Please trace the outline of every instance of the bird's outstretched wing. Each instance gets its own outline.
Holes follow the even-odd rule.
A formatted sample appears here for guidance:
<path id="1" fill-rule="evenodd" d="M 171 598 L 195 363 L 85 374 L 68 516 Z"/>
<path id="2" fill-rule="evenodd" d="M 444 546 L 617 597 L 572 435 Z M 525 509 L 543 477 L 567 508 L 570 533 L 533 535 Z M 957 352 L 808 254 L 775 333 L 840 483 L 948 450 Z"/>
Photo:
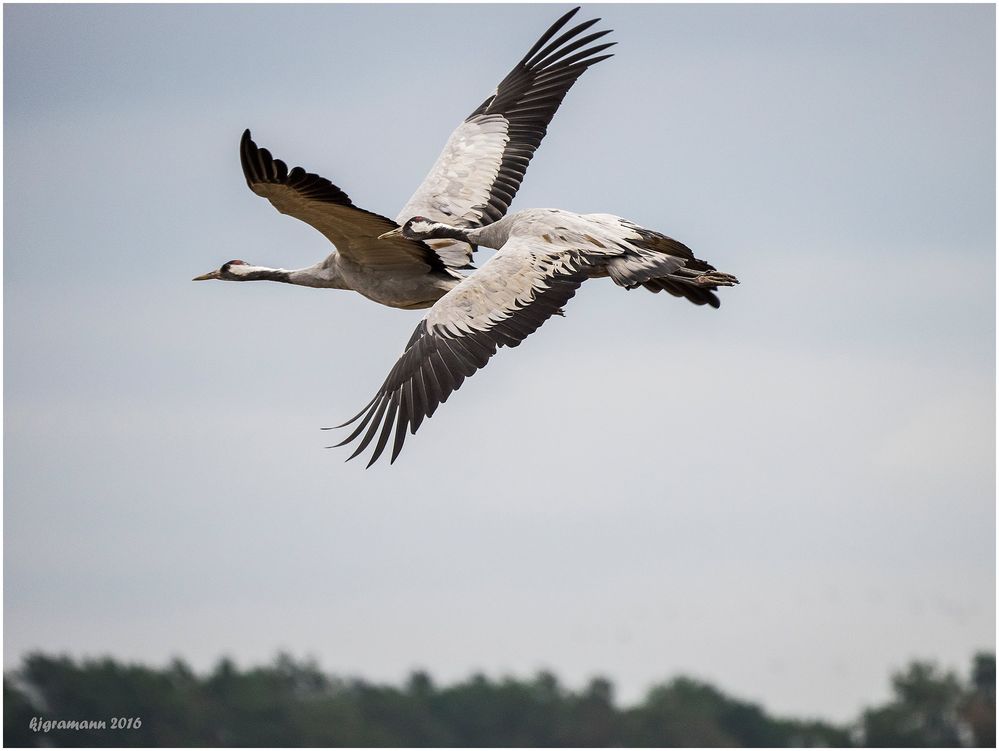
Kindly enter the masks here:
<path id="1" fill-rule="evenodd" d="M 587 277 L 584 258 L 577 251 L 536 241 L 511 238 L 484 266 L 438 300 L 417 327 L 400 358 L 371 402 L 342 428 L 360 419 L 359 424 L 340 446 L 362 437 L 351 459 L 361 453 L 378 435 L 369 466 L 379 458 L 395 430 L 391 462 L 399 455 L 408 431 L 414 434 L 422 423 L 469 377 L 485 365 L 500 346 L 516 346 L 563 306 Z"/>
<path id="2" fill-rule="evenodd" d="M 519 188 L 531 159 L 546 134 L 548 126 L 568 91 L 587 68 L 613 55 L 600 53 L 612 46 L 613 42 L 593 44 L 611 30 L 583 34 L 600 18 L 581 23 L 554 38 L 578 11 L 577 7 L 560 18 L 548 29 L 484 102 L 456 128 L 427 176 L 396 218 L 400 225 L 415 215 L 457 226 L 478 226 L 491 223 L 504 216 Z M 471 261 L 471 248 L 465 243 L 456 242 L 436 249 L 448 265 L 457 267 Z"/>
<path id="3" fill-rule="evenodd" d="M 425 243 L 400 237 L 379 240 L 378 236 L 398 227 L 392 220 L 355 206 L 343 191 L 327 179 L 298 167 L 289 170 L 282 160 L 273 158 L 268 149 L 256 147 L 249 130 L 245 130 L 240 143 L 240 159 L 247 184 L 254 193 L 268 199 L 277 210 L 309 224 L 331 241 L 342 256 L 363 266 L 379 270 L 424 273 L 430 270 L 444 271 L 445 266 L 439 256 Z"/>

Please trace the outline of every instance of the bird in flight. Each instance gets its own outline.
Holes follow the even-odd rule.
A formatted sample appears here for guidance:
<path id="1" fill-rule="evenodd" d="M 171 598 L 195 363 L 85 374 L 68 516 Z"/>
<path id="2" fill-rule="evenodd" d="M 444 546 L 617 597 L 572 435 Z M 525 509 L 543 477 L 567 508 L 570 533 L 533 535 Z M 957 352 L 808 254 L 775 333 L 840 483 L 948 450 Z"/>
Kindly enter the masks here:
<path id="1" fill-rule="evenodd" d="M 320 231 L 335 247 L 335 251 L 319 263 L 300 269 L 270 268 L 235 259 L 193 280 L 257 281 L 268 280 L 313 287 L 353 290 L 378 303 L 402 309 L 426 309 L 459 284 L 471 267 L 472 245 L 460 239 L 422 240 L 391 233 L 407 218 L 418 215 L 455 226 L 477 227 L 502 219 L 519 188 L 529 164 L 561 102 L 576 80 L 591 66 L 613 55 L 603 53 L 615 42 L 599 42 L 610 30 L 585 33 L 601 19 L 588 20 L 561 32 L 578 11 L 578 7 L 563 15 L 544 33 L 490 95 L 454 130 L 432 169 L 394 221 L 354 205 L 345 192 L 325 178 L 299 167 L 291 168 L 254 142 L 248 129 L 240 141 L 240 160 L 247 184 L 255 194 L 267 198 L 279 212 L 293 216 Z"/>
<path id="2" fill-rule="evenodd" d="M 361 421 L 339 447 L 361 438 L 350 460 L 365 450 L 378 434 L 368 467 L 380 457 L 394 434 L 391 462 L 395 461 L 403 447 L 407 432 L 413 434 L 462 383 L 485 365 L 501 346 L 515 347 L 561 309 L 587 278 L 607 277 L 627 290 L 642 286 L 655 293 L 664 291 L 698 305 L 719 306 L 716 288 L 737 284 L 739 280 L 696 258 L 685 244 L 616 216 L 605 214 L 580 214 L 554 209 L 532 209 L 518 212 L 480 228 L 457 227 L 422 216 L 413 217 L 400 228 L 387 231 L 381 238 L 428 241 L 446 239 L 498 249 L 485 265 L 459 283 L 433 305 L 415 329 L 405 349 L 374 398 L 355 417 L 337 428 Z"/>

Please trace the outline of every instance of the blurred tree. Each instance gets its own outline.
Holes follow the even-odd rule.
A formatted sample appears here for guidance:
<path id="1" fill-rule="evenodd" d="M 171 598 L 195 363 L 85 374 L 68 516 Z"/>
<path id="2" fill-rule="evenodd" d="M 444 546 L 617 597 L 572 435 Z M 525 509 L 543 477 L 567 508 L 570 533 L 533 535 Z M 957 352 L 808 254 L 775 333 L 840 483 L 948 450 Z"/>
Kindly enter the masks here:
<path id="1" fill-rule="evenodd" d="M 565 722 L 559 734 L 559 745 L 574 746 L 606 747 L 620 744 L 623 732 L 623 725 L 620 714 L 613 704 L 613 685 L 605 678 L 593 678 L 582 694 L 568 697 L 565 715 Z"/>
<path id="2" fill-rule="evenodd" d="M 846 731 L 826 723 L 814 722 L 777 721 L 769 717 L 756 705 L 733 699 L 707 684 L 687 678 L 678 678 L 667 684 L 652 688 L 644 704 L 625 713 L 626 729 L 625 744 L 635 746 L 681 746 L 704 747 L 733 746 L 848 746 L 849 737 Z"/>
<path id="3" fill-rule="evenodd" d="M 996 660 L 994 654 L 979 653 L 975 655 L 972 668 L 971 685 L 962 707 L 962 716 L 970 727 L 974 743 L 976 747 L 994 748 L 996 744 Z"/>
<path id="4" fill-rule="evenodd" d="M 438 687 L 426 672 L 414 672 L 401 688 L 327 676 L 312 662 L 279 655 L 272 665 L 243 670 L 224 657 L 207 676 L 200 677 L 179 659 L 160 670 L 103 659 L 82 661 L 33 654 L 4 683 L 4 739 L 7 745 L 107 746 L 470 746 L 536 747 L 541 746 L 848 746 L 848 729 L 817 721 L 773 719 L 758 706 L 732 698 L 705 683 L 682 677 L 652 689 L 642 703 L 626 710 L 615 707 L 613 686 L 605 678 L 595 678 L 578 693 L 564 688 L 550 671 L 526 681 L 508 677 L 496 683 L 480 674 L 454 686 Z M 915 663 L 893 678 L 894 700 L 885 706 L 868 710 L 861 719 L 858 738 L 871 745 L 890 746 L 995 745 L 995 660 L 993 655 L 977 654 L 968 686 L 926 663 Z M 125 730 L 31 730 L 33 716 L 52 721 L 141 717 L 141 727 Z"/>
<path id="5" fill-rule="evenodd" d="M 5 747 L 20 747 L 31 746 L 35 744 L 34 732 L 30 727 L 31 719 L 41 714 L 28 698 L 26 694 L 17 688 L 11 680 L 5 676 L 3 686 L 4 721 L 3 738 Z"/>
<path id="6" fill-rule="evenodd" d="M 962 691 L 959 681 L 952 672 L 942 673 L 930 662 L 913 662 L 906 670 L 895 674 L 892 678 L 894 701 L 882 707 L 865 711 L 862 720 L 864 745 L 887 747 L 907 746 L 912 747 L 954 747 L 962 745 L 961 728 L 959 709 L 962 701 Z"/>

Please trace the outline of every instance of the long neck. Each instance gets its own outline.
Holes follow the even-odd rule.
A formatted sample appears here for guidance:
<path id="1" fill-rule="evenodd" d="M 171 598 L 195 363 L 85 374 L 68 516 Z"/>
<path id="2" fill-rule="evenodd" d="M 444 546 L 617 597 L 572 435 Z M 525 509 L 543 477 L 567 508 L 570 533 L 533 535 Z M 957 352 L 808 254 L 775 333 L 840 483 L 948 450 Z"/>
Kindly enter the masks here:
<path id="1" fill-rule="evenodd" d="M 474 240 L 470 239 L 470 235 L 474 234 L 476 230 L 471 230 L 452 226 L 439 222 L 435 222 L 430 230 L 425 233 L 424 239 L 452 239 L 474 244 Z"/>
<path id="2" fill-rule="evenodd" d="M 334 263 L 330 264 L 324 261 L 309 267 L 290 270 L 286 269 L 247 265 L 230 267 L 228 279 L 235 281 L 255 281 L 266 280 L 311 287 L 321 288 L 350 289 Z"/>
<path id="3" fill-rule="evenodd" d="M 491 248 L 500 248 L 506 241 L 509 233 L 505 231 L 506 225 L 501 221 L 484 227 L 470 228 L 453 227 L 442 223 L 435 223 L 429 233 L 426 234 L 427 239 L 449 238 L 462 241 L 475 246 L 481 245 Z"/>

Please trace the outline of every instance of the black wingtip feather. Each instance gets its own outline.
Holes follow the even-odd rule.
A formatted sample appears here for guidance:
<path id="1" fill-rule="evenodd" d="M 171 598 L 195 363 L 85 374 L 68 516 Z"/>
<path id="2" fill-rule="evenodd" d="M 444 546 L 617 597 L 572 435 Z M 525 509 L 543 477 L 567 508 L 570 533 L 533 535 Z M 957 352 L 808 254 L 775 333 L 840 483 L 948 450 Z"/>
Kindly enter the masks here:
<path id="1" fill-rule="evenodd" d="M 396 418 L 399 405 L 398 396 L 398 390 L 396 390 L 388 400 L 388 408 L 382 423 L 382 430 L 379 436 L 377 443 L 367 466 L 370 467 L 383 453 L 396 422 Z"/>
<path id="2" fill-rule="evenodd" d="M 544 45 L 580 10 L 581 6 L 578 6 L 567 12 L 553 23 L 549 28 L 536 42 L 520 62 L 519 65 L 523 65 Z"/>
<path id="3" fill-rule="evenodd" d="M 357 420 L 369 410 L 373 404 L 377 401 L 378 397 L 376 396 L 363 407 L 361 411 L 347 421 L 339 425 L 333 426 L 326 428 L 322 428 L 323 430 L 338 429 L 343 428 L 351 424 Z"/>
<path id="4" fill-rule="evenodd" d="M 528 64 L 529 68 L 540 71 L 545 69 L 556 63 L 569 53 L 590 42 L 609 34 L 610 30 L 601 31 L 575 40 L 570 43 L 567 43 L 594 25 L 600 19 L 594 19 L 575 27 L 561 36 L 536 55 Z"/>
<path id="5" fill-rule="evenodd" d="M 364 210 L 354 206 L 347 194 L 327 179 L 315 174 L 306 172 L 302 167 L 295 167 L 289 171 L 286 164 L 282 160 L 274 158 L 268 149 L 258 147 L 251 137 L 249 128 L 244 133 L 240 143 L 240 160 L 246 182 L 251 189 L 258 183 L 281 184 L 298 191 L 305 197 L 312 200 L 351 207 L 360 212 Z"/>
<path id="6" fill-rule="evenodd" d="M 527 67 L 543 67 L 544 63 L 539 63 L 538 60 L 542 60 L 563 44 L 594 25 L 599 22 L 600 18 L 595 18 L 580 24 L 572 28 L 553 41 L 543 50 L 537 53 Z"/>
<path id="7" fill-rule="evenodd" d="M 582 51 L 564 60 L 563 63 L 571 68 L 578 63 L 580 69 L 579 76 L 587 68 L 599 62 L 613 56 L 613 53 L 598 57 L 589 57 L 609 48 L 617 44 L 617 42 L 613 41 L 604 43 Z"/>
<path id="8" fill-rule="evenodd" d="M 381 398 L 378 409 L 369 423 L 366 421 L 365 425 L 370 424 L 370 426 L 354 452 L 349 458 L 350 460 L 363 452 L 365 448 L 369 445 L 374 436 L 388 406 L 388 399 Z"/>
<path id="9" fill-rule="evenodd" d="M 347 438 L 336 446 L 341 446 L 350 442 L 359 436 L 362 431 L 367 427 L 372 415 L 377 408 L 376 402 L 378 397 L 372 401 L 370 408 L 365 410 L 365 418 Z"/>

